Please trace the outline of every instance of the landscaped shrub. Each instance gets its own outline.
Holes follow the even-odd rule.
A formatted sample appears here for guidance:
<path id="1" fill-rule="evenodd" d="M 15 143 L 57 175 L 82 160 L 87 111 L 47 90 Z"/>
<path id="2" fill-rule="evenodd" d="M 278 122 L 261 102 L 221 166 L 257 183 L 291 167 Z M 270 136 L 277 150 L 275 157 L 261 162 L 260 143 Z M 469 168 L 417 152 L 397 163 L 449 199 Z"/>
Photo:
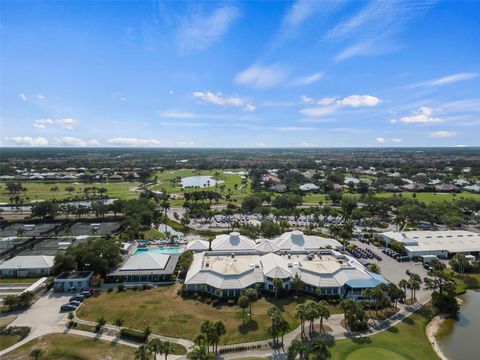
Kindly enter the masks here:
<path id="1" fill-rule="evenodd" d="M 113 291 L 113 288 L 108 288 L 107 291 L 109 293 Z"/>
<path id="2" fill-rule="evenodd" d="M 120 292 L 121 292 L 125 290 L 125 285 L 123 284 L 119 284 L 117 288 L 117 291 Z"/>
<path id="3" fill-rule="evenodd" d="M 212 303 L 212 302 L 211 298 L 207 298 L 205 301 L 206 304 L 209 305 Z"/>
<path id="4" fill-rule="evenodd" d="M 0 335 L 15 335 L 20 336 L 20 340 L 21 340 L 28 336 L 29 333 L 31 329 L 30 327 L 22 326 L 14 326 L 6 327 L 4 326 L 0 328 Z"/>
<path id="5" fill-rule="evenodd" d="M 140 342 L 142 343 L 146 341 L 145 333 L 141 331 L 126 328 L 122 328 L 120 331 L 120 337 L 126 340 L 128 340 L 136 342 Z"/>
<path id="6" fill-rule="evenodd" d="M 235 304 L 235 300 L 233 299 L 229 299 L 228 301 L 227 299 L 227 304 L 230 306 L 234 306 Z"/>

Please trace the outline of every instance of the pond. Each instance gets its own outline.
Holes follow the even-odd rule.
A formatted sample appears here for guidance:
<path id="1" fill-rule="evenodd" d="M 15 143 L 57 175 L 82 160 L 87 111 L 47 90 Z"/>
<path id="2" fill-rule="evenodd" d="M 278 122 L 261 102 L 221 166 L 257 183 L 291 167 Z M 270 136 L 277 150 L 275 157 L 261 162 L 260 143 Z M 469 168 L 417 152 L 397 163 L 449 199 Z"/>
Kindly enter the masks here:
<path id="1" fill-rule="evenodd" d="M 474 359 L 479 350 L 480 330 L 480 290 L 468 291 L 462 298 L 463 302 L 461 306 L 458 321 L 452 320 L 447 320 L 444 324 L 445 327 L 437 340 L 441 349 L 450 360 Z"/>
<path id="2" fill-rule="evenodd" d="M 181 185 L 183 188 L 192 187 L 198 187 L 203 188 L 215 186 L 215 184 L 219 184 L 225 182 L 221 180 L 216 180 L 211 176 L 189 176 L 191 177 L 186 177 L 181 179 Z"/>

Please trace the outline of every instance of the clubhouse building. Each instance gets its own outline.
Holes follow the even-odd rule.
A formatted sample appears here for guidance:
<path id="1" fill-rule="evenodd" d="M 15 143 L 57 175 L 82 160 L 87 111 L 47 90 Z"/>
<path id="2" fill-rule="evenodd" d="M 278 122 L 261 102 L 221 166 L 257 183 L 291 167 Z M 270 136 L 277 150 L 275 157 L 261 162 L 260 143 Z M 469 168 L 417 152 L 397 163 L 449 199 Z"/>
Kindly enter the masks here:
<path id="1" fill-rule="evenodd" d="M 274 279 L 281 279 L 283 290 L 294 290 L 292 280 L 298 276 L 302 281 L 301 290 L 327 297 L 342 297 L 355 298 L 360 297 L 364 289 L 374 287 L 387 281 L 379 275 L 370 272 L 355 259 L 336 251 L 341 248 L 341 244 L 334 239 L 305 235 L 299 231 L 291 231 L 271 240 L 260 240 L 256 242 L 235 232 L 228 235 L 219 235 L 212 242 L 210 251 L 195 252 L 193 262 L 186 276 L 185 283 L 186 290 L 192 292 L 205 292 L 218 297 L 235 297 L 240 295 L 243 290 L 250 288 L 275 292 Z"/>

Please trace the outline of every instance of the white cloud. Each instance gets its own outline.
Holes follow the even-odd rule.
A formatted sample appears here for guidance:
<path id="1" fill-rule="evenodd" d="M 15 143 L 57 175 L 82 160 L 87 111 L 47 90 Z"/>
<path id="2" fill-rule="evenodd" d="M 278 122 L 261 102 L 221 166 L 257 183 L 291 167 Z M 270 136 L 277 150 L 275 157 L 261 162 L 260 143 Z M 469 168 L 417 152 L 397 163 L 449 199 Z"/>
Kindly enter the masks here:
<path id="1" fill-rule="evenodd" d="M 469 80 L 475 78 L 480 75 L 476 73 L 466 72 L 461 72 L 463 73 L 458 73 L 438 78 L 423 82 L 411 85 L 410 88 L 421 87 L 423 86 L 428 87 L 433 87 L 445 85 L 457 82 Z"/>
<path id="2" fill-rule="evenodd" d="M 39 95 L 36 95 L 36 98 L 41 101 L 43 101 L 45 98 L 45 96 L 41 94 L 37 94 Z"/>
<path id="3" fill-rule="evenodd" d="M 313 131 L 317 129 L 313 127 L 306 127 L 288 126 L 284 126 L 282 127 L 276 127 L 275 129 L 282 132 L 298 132 Z"/>
<path id="4" fill-rule="evenodd" d="M 302 142 L 295 145 L 298 147 L 316 147 L 316 145 L 311 143 L 306 142 Z"/>
<path id="5" fill-rule="evenodd" d="M 369 107 L 375 106 L 381 103 L 380 99 L 374 96 L 368 95 L 352 95 L 337 101 L 337 104 L 344 106 L 359 107 L 360 107 L 364 106 Z"/>
<path id="6" fill-rule="evenodd" d="M 187 119 L 193 119 L 201 116 L 198 116 L 200 115 L 190 112 L 181 112 L 173 110 L 164 110 L 166 111 L 162 111 L 158 112 L 159 116 L 165 118 Z"/>
<path id="7" fill-rule="evenodd" d="M 301 113 L 309 117 L 318 117 L 332 114 L 346 107 L 351 107 L 355 108 L 360 107 L 372 107 L 377 105 L 381 103 L 381 99 L 377 97 L 370 95 L 350 95 L 350 96 L 340 99 L 333 97 L 326 97 L 316 101 L 313 99 L 305 96 L 302 100 L 309 103 L 314 103 L 322 106 L 306 108 L 300 110 Z"/>
<path id="8" fill-rule="evenodd" d="M 248 104 L 242 109 L 247 112 L 252 112 L 256 110 L 256 106 L 252 104 Z"/>
<path id="9" fill-rule="evenodd" d="M 334 105 L 335 106 L 321 107 L 313 107 L 301 109 L 300 112 L 301 113 L 306 116 L 311 117 L 317 117 L 329 115 L 336 112 L 339 108 L 338 106 Z"/>
<path id="10" fill-rule="evenodd" d="M 60 119 L 56 120 L 56 123 L 65 129 L 70 130 L 74 129 L 74 128 L 78 123 L 79 122 L 75 119 L 70 118 L 66 118 L 64 119 Z"/>
<path id="11" fill-rule="evenodd" d="M 24 102 L 27 101 L 27 97 L 24 93 L 20 93 L 19 95 L 20 99 Z"/>
<path id="12" fill-rule="evenodd" d="M 303 103 L 307 104 L 311 104 L 315 102 L 315 99 L 312 98 L 305 95 L 301 95 L 300 98 Z"/>
<path id="13" fill-rule="evenodd" d="M 312 74 L 301 77 L 294 78 L 294 79 L 290 81 L 290 85 L 293 86 L 304 86 L 309 85 L 320 80 L 325 76 L 322 72 L 318 72 Z"/>
<path id="14" fill-rule="evenodd" d="M 234 80 L 237 84 L 248 85 L 259 88 L 270 88 L 283 82 L 287 75 L 286 70 L 282 67 L 278 65 L 270 65 L 266 66 L 255 64 L 249 67 L 236 75 Z"/>
<path id="15" fill-rule="evenodd" d="M 195 142 L 191 141 L 180 141 L 176 142 L 176 145 L 180 147 L 194 147 L 196 146 Z"/>
<path id="16" fill-rule="evenodd" d="M 54 124 L 54 121 L 50 119 L 39 119 L 34 121 L 34 127 L 38 129 L 44 129 L 46 126 Z"/>
<path id="17" fill-rule="evenodd" d="M 93 146 L 99 146 L 100 144 L 99 140 L 95 139 L 91 139 L 87 141 L 87 144 Z"/>
<path id="18" fill-rule="evenodd" d="M 127 99 L 124 95 L 123 96 L 121 92 L 116 92 L 114 93 L 113 93 L 112 97 L 119 100 L 126 103 Z"/>
<path id="19" fill-rule="evenodd" d="M 222 106 L 243 106 L 243 100 L 237 96 L 229 97 L 224 96 L 219 92 L 215 94 L 209 91 L 205 92 L 197 91 L 193 93 L 194 97 L 199 99 L 203 101 Z"/>
<path id="20" fill-rule="evenodd" d="M 403 140 L 400 138 L 391 138 L 377 137 L 376 140 L 378 143 L 383 144 L 390 142 L 395 143 L 401 143 Z"/>
<path id="21" fill-rule="evenodd" d="M 66 118 L 62 119 L 58 119 L 54 120 L 50 119 L 39 119 L 34 121 L 34 127 L 38 129 L 43 129 L 47 127 L 48 126 L 56 124 L 67 130 L 73 130 L 76 125 L 78 124 L 78 120 L 70 118 Z"/>
<path id="22" fill-rule="evenodd" d="M 333 104 L 336 100 L 336 98 L 334 97 L 326 97 L 317 101 L 317 104 L 326 106 L 329 105 Z"/>
<path id="23" fill-rule="evenodd" d="M 107 144 L 108 143 L 112 145 L 125 146 L 136 146 L 140 147 L 147 146 L 160 146 L 161 144 L 162 143 L 158 140 L 154 139 L 146 139 L 132 138 L 122 137 L 118 137 L 116 138 L 112 138 L 107 140 Z"/>
<path id="24" fill-rule="evenodd" d="M 438 123 L 443 121 L 442 119 L 433 116 L 434 110 L 428 107 L 422 106 L 410 116 L 405 116 L 400 118 L 399 121 L 408 124 L 420 123 L 425 124 Z M 391 123 L 396 123 L 398 120 L 392 120 Z"/>
<path id="25" fill-rule="evenodd" d="M 33 147 L 40 146 L 48 146 L 49 142 L 48 140 L 43 137 L 38 137 L 34 138 L 29 136 L 24 136 L 22 137 L 14 137 L 10 138 L 16 145 L 25 146 L 35 146 Z"/>
<path id="26" fill-rule="evenodd" d="M 430 133 L 429 137 L 434 138 L 448 138 L 456 136 L 458 133 L 454 131 L 438 131 Z"/>
<path id="27" fill-rule="evenodd" d="M 199 13 L 198 11 L 182 19 L 179 26 L 178 33 L 178 43 L 181 51 L 198 50 L 205 49 L 218 40 L 227 32 L 231 25 L 240 15 L 240 11 L 236 7 L 229 5 L 225 5 L 213 11 L 212 13 L 207 15 Z"/>
<path id="28" fill-rule="evenodd" d="M 65 146 L 82 147 L 87 145 L 87 144 L 83 139 L 67 136 L 63 137 L 57 138 L 54 139 L 55 144 L 61 146 Z"/>
<path id="29" fill-rule="evenodd" d="M 324 40 L 336 41 L 338 40 L 353 39 L 353 45 L 349 46 L 338 54 L 335 58 L 337 62 L 354 56 L 363 55 L 377 55 L 398 50 L 400 47 L 394 41 L 393 37 L 404 29 L 407 24 L 415 17 L 421 14 L 430 7 L 432 2 L 428 1 L 393 1 L 374 0 L 362 3 L 366 5 L 361 8 L 357 13 L 337 24 L 326 33 Z"/>

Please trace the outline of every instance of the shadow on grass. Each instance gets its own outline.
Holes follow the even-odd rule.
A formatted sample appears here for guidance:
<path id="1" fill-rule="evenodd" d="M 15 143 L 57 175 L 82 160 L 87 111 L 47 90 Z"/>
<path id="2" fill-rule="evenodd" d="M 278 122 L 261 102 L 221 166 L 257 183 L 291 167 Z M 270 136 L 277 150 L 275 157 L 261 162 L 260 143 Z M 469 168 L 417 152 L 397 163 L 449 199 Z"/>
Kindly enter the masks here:
<path id="1" fill-rule="evenodd" d="M 247 322 L 239 326 L 238 329 L 241 334 L 246 334 L 253 331 L 257 331 L 258 329 L 258 323 L 254 320 L 250 320 Z"/>
<path id="2" fill-rule="evenodd" d="M 415 323 L 415 321 L 410 317 L 406 317 L 408 318 L 405 318 L 401 321 L 404 323 L 408 325 L 414 325 Z"/>
<path id="3" fill-rule="evenodd" d="M 399 331 L 397 327 L 395 326 L 393 326 L 389 328 L 385 331 L 392 333 L 398 333 Z"/>
<path id="4" fill-rule="evenodd" d="M 368 337 L 357 337 L 351 338 L 352 342 L 353 342 L 358 345 L 362 345 L 369 344 L 372 342 L 371 338 L 367 336 Z"/>

